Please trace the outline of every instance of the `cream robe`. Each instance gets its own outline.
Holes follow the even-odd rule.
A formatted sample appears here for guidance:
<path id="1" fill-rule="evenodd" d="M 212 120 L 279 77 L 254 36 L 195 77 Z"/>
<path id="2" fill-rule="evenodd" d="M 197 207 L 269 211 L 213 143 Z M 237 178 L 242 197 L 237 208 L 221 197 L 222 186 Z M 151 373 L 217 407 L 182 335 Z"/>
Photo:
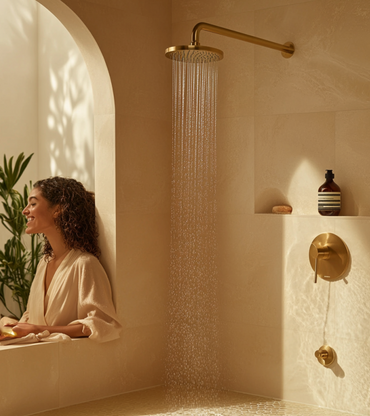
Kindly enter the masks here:
<path id="1" fill-rule="evenodd" d="M 73 325 L 79 323 L 83 323 L 83 333 L 90 334 L 88 338 L 101 342 L 117 339 L 122 328 L 117 319 L 112 299 L 111 287 L 107 276 L 102 266 L 96 257 L 88 253 L 84 253 L 78 250 L 71 250 L 63 260 L 56 271 L 46 294 L 45 293 L 45 278 L 47 262 L 43 259 L 39 262 L 34 280 L 32 284 L 26 312 L 22 316 L 20 322 L 27 322 L 38 325 L 57 326 Z"/>

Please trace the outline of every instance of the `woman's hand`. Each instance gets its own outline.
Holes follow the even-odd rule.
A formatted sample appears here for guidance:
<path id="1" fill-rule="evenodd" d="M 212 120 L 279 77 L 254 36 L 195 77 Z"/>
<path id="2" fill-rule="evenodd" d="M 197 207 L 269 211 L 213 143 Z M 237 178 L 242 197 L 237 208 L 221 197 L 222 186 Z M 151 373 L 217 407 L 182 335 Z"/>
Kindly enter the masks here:
<path id="1" fill-rule="evenodd" d="M 41 331 L 38 326 L 33 324 L 27 323 L 18 323 L 15 325 L 5 325 L 7 326 L 11 326 L 13 331 L 16 335 L 16 337 L 21 338 L 19 337 L 24 337 L 31 333 L 37 334 Z"/>

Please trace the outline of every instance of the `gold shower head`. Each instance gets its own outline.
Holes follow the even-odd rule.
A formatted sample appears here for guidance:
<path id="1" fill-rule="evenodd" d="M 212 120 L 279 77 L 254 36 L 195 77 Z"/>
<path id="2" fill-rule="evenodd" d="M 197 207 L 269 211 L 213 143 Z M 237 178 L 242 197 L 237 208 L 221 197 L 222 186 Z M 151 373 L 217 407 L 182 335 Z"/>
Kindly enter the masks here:
<path id="1" fill-rule="evenodd" d="M 223 58 L 223 52 L 218 49 L 206 46 L 194 45 L 181 45 L 179 46 L 174 46 L 170 47 L 165 50 L 165 56 L 172 60 L 180 61 L 190 63 L 207 63 L 222 60 Z"/>

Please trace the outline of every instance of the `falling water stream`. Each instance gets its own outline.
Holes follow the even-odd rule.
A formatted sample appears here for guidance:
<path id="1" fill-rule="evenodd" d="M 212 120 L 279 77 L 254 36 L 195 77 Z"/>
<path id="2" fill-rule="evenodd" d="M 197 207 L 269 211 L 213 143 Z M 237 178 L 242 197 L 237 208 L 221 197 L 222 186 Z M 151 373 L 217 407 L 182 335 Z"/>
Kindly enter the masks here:
<path id="1" fill-rule="evenodd" d="M 219 389 L 220 373 L 218 356 L 217 293 L 216 266 L 215 262 L 216 250 L 216 124 L 217 62 L 191 63 L 173 61 L 173 102 L 172 117 L 173 135 L 171 223 L 171 260 L 169 306 L 169 322 L 167 348 L 166 377 L 166 384 L 171 403 L 178 407 L 198 406 L 214 400 Z"/>

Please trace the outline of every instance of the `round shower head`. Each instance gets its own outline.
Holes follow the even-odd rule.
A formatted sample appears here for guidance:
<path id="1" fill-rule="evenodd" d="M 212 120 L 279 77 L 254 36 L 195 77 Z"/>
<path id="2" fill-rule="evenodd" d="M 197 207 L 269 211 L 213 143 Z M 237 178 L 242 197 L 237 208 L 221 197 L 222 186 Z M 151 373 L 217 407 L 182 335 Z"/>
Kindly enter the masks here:
<path id="1" fill-rule="evenodd" d="M 170 59 L 187 63 L 207 63 L 217 61 L 223 59 L 223 52 L 218 49 L 206 46 L 194 45 L 182 45 L 178 46 L 174 46 L 170 47 L 165 50 L 165 56 Z"/>

